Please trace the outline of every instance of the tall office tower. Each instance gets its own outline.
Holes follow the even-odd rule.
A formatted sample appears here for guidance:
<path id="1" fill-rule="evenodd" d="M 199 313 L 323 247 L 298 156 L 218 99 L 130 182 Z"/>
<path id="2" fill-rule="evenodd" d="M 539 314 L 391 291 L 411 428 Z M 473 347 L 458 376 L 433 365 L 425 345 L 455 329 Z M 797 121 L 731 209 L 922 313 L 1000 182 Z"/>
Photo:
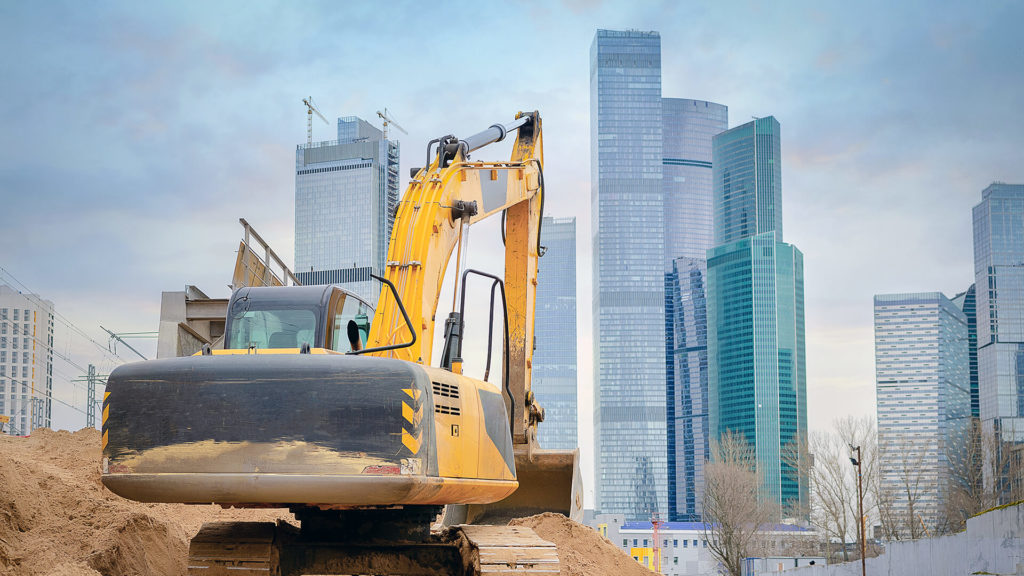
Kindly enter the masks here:
<path id="1" fill-rule="evenodd" d="M 876 385 L 880 480 L 894 528 L 904 538 L 918 537 L 921 523 L 933 533 L 943 521 L 943 514 L 949 488 L 949 457 L 962 446 L 970 409 L 968 330 L 967 318 L 960 308 L 939 292 L 878 295 L 874 297 Z"/>
<path id="2" fill-rule="evenodd" d="M 375 305 L 381 285 L 370 278 L 370 273 L 383 274 L 398 195 L 399 145 L 397 141 L 384 140 L 382 132 L 358 117 L 338 118 L 338 140 L 297 146 L 295 192 L 295 267 L 297 279 L 304 284 L 341 284 Z"/>
<path id="3" fill-rule="evenodd" d="M 1016 452 L 1016 458 L 1024 458 L 1024 384 L 1024 185 L 993 183 L 983 191 L 983 199 L 973 210 L 975 277 L 977 304 L 977 330 L 980 416 L 984 429 L 1002 440 L 1000 449 Z M 1006 478 L 1003 472 L 995 474 L 990 466 L 985 466 L 987 483 L 997 480 L 1004 491 L 1014 482 L 1024 482 L 1023 478 Z M 1004 463 L 1010 460 L 1008 452 L 996 460 Z M 992 462 L 991 454 L 986 460 Z"/>
<path id="4" fill-rule="evenodd" d="M 5 285 L 0 285 L 0 415 L 9 417 L 10 421 L 2 426 L 5 433 L 16 435 L 26 435 L 36 428 L 51 426 L 52 370 L 52 356 L 54 321 L 54 307 L 52 302 L 45 300 L 34 294 L 23 294 Z"/>
<path id="5" fill-rule="evenodd" d="M 724 105 L 692 99 L 662 98 L 663 127 L 663 188 L 665 211 L 666 299 L 666 379 L 668 494 L 668 520 L 673 521 L 695 521 L 701 518 L 703 483 L 703 465 L 709 453 L 710 440 L 707 415 L 707 389 L 708 385 L 706 301 L 706 251 L 713 247 L 712 137 L 728 128 L 728 109 Z"/>
<path id="6" fill-rule="evenodd" d="M 980 418 L 978 378 L 977 329 L 976 285 L 972 284 L 966 291 L 958 294 L 950 300 L 965 314 L 968 326 L 968 344 L 970 396 L 970 416 L 975 419 Z"/>
<path id="7" fill-rule="evenodd" d="M 715 204 L 715 248 L 708 251 L 708 286 L 707 291 L 710 431 L 714 438 L 728 431 L 741 434 L 754 450 L 762 483 L 760 491 L 761 497 L 776 504 L 785 515 L 804 515 L 808 501 L 807 478 L 786 454 L 806 439 L 807 430 L 803 272 L 803 255 L 796 247 L 782 242 L 780 127 L 774 116 L 758 119 L 713 137 L 713 169 Z"/>
<path id="8" fill-rule="evenodd" d="M 554 218 L 544 217 L 541 230 L 541 245 L 547 248 L 538 265 L 535 328 L 536 350 L 533 357 L 532 389 L 545 412 L 545 420 L 538 428 L 538 439 L 541 447 L 553 449 L 574 449 L 578 447 L 577 424 L 577 362 L 576 267 L 576 218 Z"/>
<path id="9" fill-rule="evenodd" d="M 662 120 L 660 36 L 655 32 L 598 30 L 591 48 L 591 133 L 594 353 L 595 397 L 596 505 L 603 513 L 619 513 L 635 519 L 648 518 L 653 511 L 667 512 L 667 471 L 665 363 L 664 210 L 662 183 Z"/>

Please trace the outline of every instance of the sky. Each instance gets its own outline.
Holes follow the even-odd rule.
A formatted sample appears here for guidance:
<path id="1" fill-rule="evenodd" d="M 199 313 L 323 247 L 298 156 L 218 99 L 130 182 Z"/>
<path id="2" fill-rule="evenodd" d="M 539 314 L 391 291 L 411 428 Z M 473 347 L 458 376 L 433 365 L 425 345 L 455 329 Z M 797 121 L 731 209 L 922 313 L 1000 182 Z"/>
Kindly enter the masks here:
<path id="1" fill-rule="evenodd" d="M 409 135 L 401 134 L 403 178 L 424 159 L 427 140 L 445 134 L 467 135 L 528 109 L 541 111 L 545 132 L 546 214 L 577 217 L 580 408 L 580 435 L 588 497 L 592 492 L 592 409 L 589 103 L 589 50 L 597 28 L 655 30 L 661 33 L 663 96 L 709 100 L 729 106 L 730 127 L 770 114 L 781 122 L 783 205 L 786 239 L 805 253 L 808 407 L 811 430 L 827 428 L 838 416 L 874 414 L 873 294 L 939 290 L 952 297 L 973 282 L 971 209 L 991 181 L 1024 183 L 1024 41 L 1019 32 L 1024 6 L 1017 2 L 613 2 L 566 0 L 559 2 L 123 2 L 0 2 L 0 267 L 25 287 L 54 302 L 61 317 L 56 344 L 63 350 L 54 395 L 72 405 L 85 407 L 76 367 L 94 362 L 103 374 L 133 355 L 121 345 L 113 356 L 100 325 L 122 332 L 156 331 L 161 292 L 195 284 L 214 297 L 226 297 L 244 216 L 290 264 L 293 258 L 294 148 L 306 139 L 305 97 L 312 95 L 331 125 L 315 124 L 314 140 L 336 139 L 335 118 L 352 114 L 378 123 L 375 112 L 386 107 Z M 501 244 L 496 226 L 482 226 L 473 233 L 469 265 L 492 268 Z M 59 404 L 54 411 L 54 427 L 76 429 L 86 423 L 83 414 Z M 502 160 L 509 150 L 498 146 L 474 158 Z M 151 356 L 155 340 L 128 340 Z"/>

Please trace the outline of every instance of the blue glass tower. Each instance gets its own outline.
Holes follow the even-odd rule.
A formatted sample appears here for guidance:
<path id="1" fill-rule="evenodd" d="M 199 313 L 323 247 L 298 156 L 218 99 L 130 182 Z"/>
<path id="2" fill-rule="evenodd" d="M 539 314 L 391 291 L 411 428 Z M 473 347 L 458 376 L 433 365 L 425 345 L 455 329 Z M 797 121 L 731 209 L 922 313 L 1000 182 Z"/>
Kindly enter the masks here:
<path id="1" fill-rule="evenodd" d="M 709 454 L 707 331 L 706 300 L 706 251 L 713 247 L 712 137 L 728 128 L 728 108 L 723 105 L 700 100 L 663 98 L 663 184 L 665 212 L 666 292 L 666 391 L 668 459 L 668 520 L 673 521 L 697 521 L 701 517 L 703 486 L 703 465 Z"/>
<path id="2" fill-rule="evenodd" d="M 338 118 L 338 140 L 299 145 L 296 151 L 295 202 L 295 271 L 299 281 L 305 284 L 341 283 L 375 305 L 380 285 L 370 278 L 370 273 L 383 274 L 398 195 L 399 142 L 384 139 L 381 131 L 358 117 Z"/>
<path id="3" fill-rule="evenodd" d="M 621 513 L 633 518 L 648 518 L 653 511 L 667 512 L 667 472 L 665 360 L 665 272 L 664 203 L 662 185 L 662 118 L 660 36 L 655 32 L 598 30 L 591 48 L 591 114 L 594 355 L 595 397 L 596 507 L 604 513 Z"/>
<path id="4" fill-rule="evenodd" d="M 983 191 L 983 199 L 973 210 L 975 277 L 977 308 L 977 337 L 979 400 L 980 417 L 985 430 L 995 434 L 1004 445 L 999 449 L 1009 449 L 1008 445 L 1024 443 L 1024 185 L 993 183 Z M 990 467 L 986 467 L 986 483 L 995 480 L 1005 484 L 1009 480 L 999 475 L 992 476 Z"/>
<path id="5" fill-rule="evenodd" d="M 755 452 L 762 497 L 795 514 L 807 508 L 807 480 L 785 455 L 807 437 L 803 272 L 803 255 L 796 247 L 782 242 L 780 127 L 775 118 L 766 116 L 715 136 L 713 143 L 713 169 L 715 204 L 715 248 L 708 251 L 708 287 L 707 294 L 710 428 L 714 438 L 728 431 L 742 433 Z"/>
<path id="6" fill-rule="evenodd" d="M 559 449 L 574 449 L 578 447 L 577 426 L 577 363 L 576 266 L 576 218 L 554 218 L 544 217 L 541 230 L 541 244 L 547 249 L 538 264 L 535 329 L 536 351 L 533 357 L 532 389 L 539 403 L 545 409 L 545 419 L 538 429 L 538 440 L 542 448 Z"/>

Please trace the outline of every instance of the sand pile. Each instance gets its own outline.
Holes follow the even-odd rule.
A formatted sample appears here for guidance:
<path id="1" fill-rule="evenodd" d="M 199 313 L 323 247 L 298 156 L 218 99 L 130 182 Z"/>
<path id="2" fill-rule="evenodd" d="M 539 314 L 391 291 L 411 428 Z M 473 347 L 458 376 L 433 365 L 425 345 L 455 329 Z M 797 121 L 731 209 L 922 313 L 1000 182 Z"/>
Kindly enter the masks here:
<path id="1" fill-rule="evenodd" d="M 215 520 L 269 520 L 292 517 L 284 510 L 224 510 L 219 507 L 137 503 L 120 498 L 102 487 L 100 480 L 100 436 L 98 430 L 86 429 L 73 433 L 43 429 L 35 431 L 30 438 L 16 438 L 0 435 L 0 574 L 14 576 L 54 575 L 60 576 L 181 575 L 186 573 L 187 543 L 204 522 Z"/>
<path id="2" fill-rule="evenodd" d="M 560 576 L 650 576 L 655 574 L 639 564 L 628 555 L 594 530 L 570 520 L 561 514 L 544 513 L 539 515 L 513 520 L 508 524 L 532 528 L 541 538 L 556 544 L 562 566 Z"/>

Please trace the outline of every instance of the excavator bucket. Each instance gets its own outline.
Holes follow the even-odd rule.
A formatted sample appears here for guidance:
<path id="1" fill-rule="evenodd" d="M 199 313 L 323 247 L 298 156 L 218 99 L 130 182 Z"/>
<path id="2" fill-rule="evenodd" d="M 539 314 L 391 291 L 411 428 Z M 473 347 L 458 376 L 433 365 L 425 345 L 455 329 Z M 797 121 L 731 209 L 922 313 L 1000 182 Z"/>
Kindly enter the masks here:
<path id="1" fill-rule="evenodd" d="M 490 504 L 467 505 L 463 522 L 473 524 L 505 524 L 509 519 L 547 512 L 560 513 L 577 522 L 582 521 L 583 507 L 582 485 L 578 450 L 554 450 L 542 449 L 529 445 L 516 445 L 515 450 L 516 477 L 520 485 L 515 492 L 501 501 Z"/>

